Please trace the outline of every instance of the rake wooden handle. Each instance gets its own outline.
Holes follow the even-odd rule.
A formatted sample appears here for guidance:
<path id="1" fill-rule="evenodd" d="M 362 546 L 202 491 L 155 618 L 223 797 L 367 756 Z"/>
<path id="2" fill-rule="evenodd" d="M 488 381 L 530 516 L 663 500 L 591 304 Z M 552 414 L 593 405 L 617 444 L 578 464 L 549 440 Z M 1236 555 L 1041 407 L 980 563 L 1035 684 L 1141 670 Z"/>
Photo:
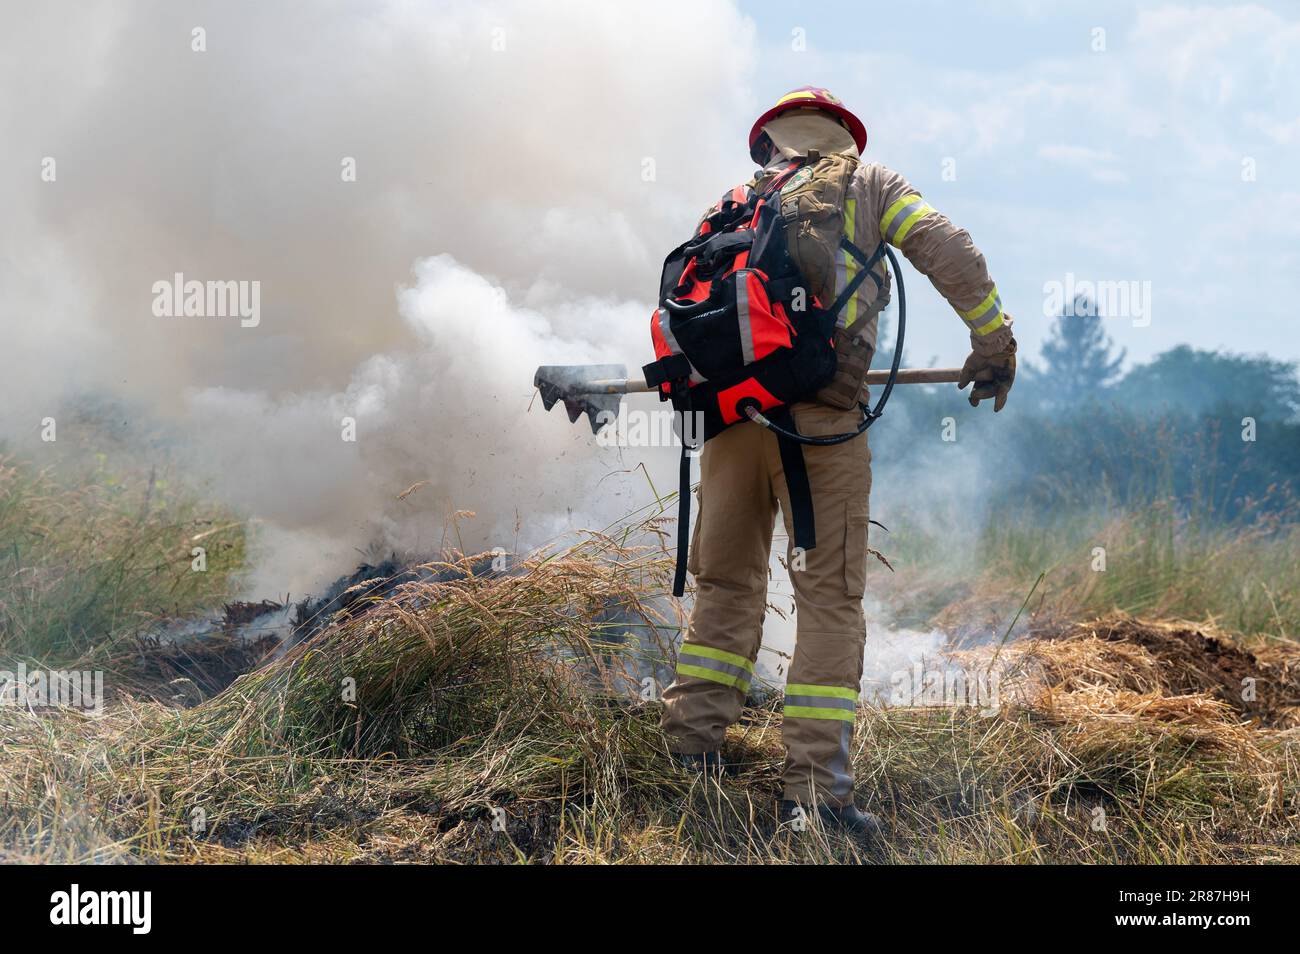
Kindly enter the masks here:
<path id="1" fill-rule="evenodd" d="M 653 390 L 640 376 L 631 378 L 614 378 L 593 380 L 582 385 L 581 389 L 582 393 L 601 394 L 618 394 L 648 392 Z M 921 369 L 900 369 L 896 379 L 897 384 L 925 384 L 956 383 L 960 375 L 960 368 L 923 368 Z M 889 377 L 889 370 L 869 370 L 865 380 L 868 385 L 884 385 Z"/>

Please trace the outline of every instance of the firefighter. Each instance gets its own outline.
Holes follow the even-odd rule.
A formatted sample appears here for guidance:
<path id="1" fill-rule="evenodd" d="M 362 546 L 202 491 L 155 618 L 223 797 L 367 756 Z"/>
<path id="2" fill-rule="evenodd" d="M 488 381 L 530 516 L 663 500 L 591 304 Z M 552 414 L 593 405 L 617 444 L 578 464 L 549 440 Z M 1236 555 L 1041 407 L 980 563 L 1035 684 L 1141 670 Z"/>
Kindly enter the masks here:
<path id="1" fill-rule="evenodd" d="M 782 821 L 814 817 L 867 838 L 878 833 L 878 820 L 854 806 L 852 743 L 865 646 L 864 596 L 869 523 L 870 455 L 866 437 L 831 446 L 807 446 L 804 453 L 816 530 L 816 546 L 801 553 L 793 545 L 790 498 L 776 435 L 754 422 L 729 427 L 702 448 L 697 517 L 687 566 L 696 580 L 696 593 L 673 684 L 664 693 L 663 728 L 677 759 L 694 771 L 720 772 L 723 735 L 741 713 L 761 643 L 773 530 L 779 508 L 792 543 L 787 558 L 796 604 L 796 644 L 785 690 Z M 990 398 L 1000 412 L 1014 380 L 1016 342 L 996 286 L 969 235 L 933 208 L 901 175 L 879 164 L 859 161 L 868 139 L 864 124 L 825 89 L 805 87 L 787 94 L 755 121 L 749 139 L 751 156 L 763 169 L 747 187 L 761 187 L 764 175 L 795 160 L 840 155 L 855 161 L 838 216 L 829 218 L 858 249 L 875 249 L 882 240 L 900 250 L 949 302 L 969 332 L 972 351 L 963 366 L 959 388 L 974 384 L 968 399 L 973 407 Z M 795 404 L 791 413 L 801 435 L 820 436 L 852 431 L 860 419 L 867 371 L 875 346 L 879 313 L 890 300 L 890 279 L 883 260 L 846 305 L 836 335 L 838 369 L 834 380 L 812 400 Z M 814 220 L 789 230 L 792 255 L 820 301 L 830 300 L 852 280 L 861 263 L 838 246 L 839 235 L 818 236 Z M 789 194 L 813 209 L 819 197 L 797 196 L 804 184 L 797 175 L 781 189 L 783 211 Z"/>

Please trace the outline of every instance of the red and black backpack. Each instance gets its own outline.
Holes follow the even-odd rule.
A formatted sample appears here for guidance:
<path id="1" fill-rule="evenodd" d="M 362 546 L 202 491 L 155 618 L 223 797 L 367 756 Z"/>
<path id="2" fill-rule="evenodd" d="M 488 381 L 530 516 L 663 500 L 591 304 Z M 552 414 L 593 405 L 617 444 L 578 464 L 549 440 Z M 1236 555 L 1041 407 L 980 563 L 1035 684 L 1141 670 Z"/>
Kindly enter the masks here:
<path id="1" fill-rule="evenodd" d="M 694 236 L 668 255 L 662 272 L 659 305 L 652 317 L 651 332 L 657 360 L 643 368 L 646 382 L 674 405 L 682 445 L 677 562 L 674 595 L 683 595 L 689 533 L 690 452 L 732 425 L 749 419 L 776 431 L 789 489 L 796 547 L 810 549 L 816 544 L 811 502 L 801 444 L 837 444 L 863 433 L 882 408 L 883 400 L 865 414 L 857 431 L 818 439 L 798 434 L 788 407 L 812 396 L 832 379 L 837 368 L 834 335 L 837 316 L 887 250 L 883 242 L 869 258 L 846 238 L 840 243 L 862 266 L 832 303 L 818 302 L 807 289 L 803 275 L 789 252 L 779 192 L 805 161 L 797 159 L 753 188 L 740 186 L 728 192 L 702 221 Z"/>

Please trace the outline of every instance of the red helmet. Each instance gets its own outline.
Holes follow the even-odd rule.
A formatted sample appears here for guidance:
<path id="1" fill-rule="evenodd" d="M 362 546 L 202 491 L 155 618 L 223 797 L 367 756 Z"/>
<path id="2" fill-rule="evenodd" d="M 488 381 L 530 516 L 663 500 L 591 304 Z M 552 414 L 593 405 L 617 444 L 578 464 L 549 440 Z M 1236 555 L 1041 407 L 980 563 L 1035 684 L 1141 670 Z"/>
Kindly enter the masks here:
<path id="1" fill-rule="evenodd" d="M 762 114 L 753 125 L 749 138 L 750 151 L 761 134 L 764 125 L 782 113 L 796 108 L 813 108 L 825 111 L 844 121 L 856 144 L 860 153 L 865 151 L 868 137 L 865 125 L 832 94 L 824 88 L 805 86 L 794 90 L 781 97 L 774 106 Z"/>

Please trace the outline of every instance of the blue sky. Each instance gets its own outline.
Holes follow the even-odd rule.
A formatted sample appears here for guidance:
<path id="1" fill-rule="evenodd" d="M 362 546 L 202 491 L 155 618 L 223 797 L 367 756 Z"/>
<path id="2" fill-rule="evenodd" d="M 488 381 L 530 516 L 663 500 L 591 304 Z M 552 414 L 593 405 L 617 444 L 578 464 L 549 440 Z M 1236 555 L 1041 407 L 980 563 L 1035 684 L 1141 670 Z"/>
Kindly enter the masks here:
<path id="1" fill-rule="evenodd" d="M 1136 361 L 1182 343 L 1300 359 L 1300 342 L 1291 308 L 1300 284 L 1300 6 L 1294 4 L 922 3 L 902 4 L 820 3 L 809 7 L 767 2 L 740 4 L 754 23 L 762 57 L 753 88 L 774 95 L 805 82 L 828 86 L 866 121 L 872 135 L 867 156 L 903 172 L 934 206 L 970 230 L 987 257 L 1027 352 L 1036 353 L 1049 323 L 1043 312 L 1045 282 L 1076 280 L 1150 282 L 1150 324 L 1112 317 L 1106 328 Z M 926 282 L 913 281 L 916 330 L 909 352 L 913 359 L 958 357 L 961 336 L 936 333 L 929 315 L 944 305 Z M 804 30 L 805 51 L 791 49 L 796 28 Z M 942 176 L 945 159 L 957 174 L 950 182 Z"/>

